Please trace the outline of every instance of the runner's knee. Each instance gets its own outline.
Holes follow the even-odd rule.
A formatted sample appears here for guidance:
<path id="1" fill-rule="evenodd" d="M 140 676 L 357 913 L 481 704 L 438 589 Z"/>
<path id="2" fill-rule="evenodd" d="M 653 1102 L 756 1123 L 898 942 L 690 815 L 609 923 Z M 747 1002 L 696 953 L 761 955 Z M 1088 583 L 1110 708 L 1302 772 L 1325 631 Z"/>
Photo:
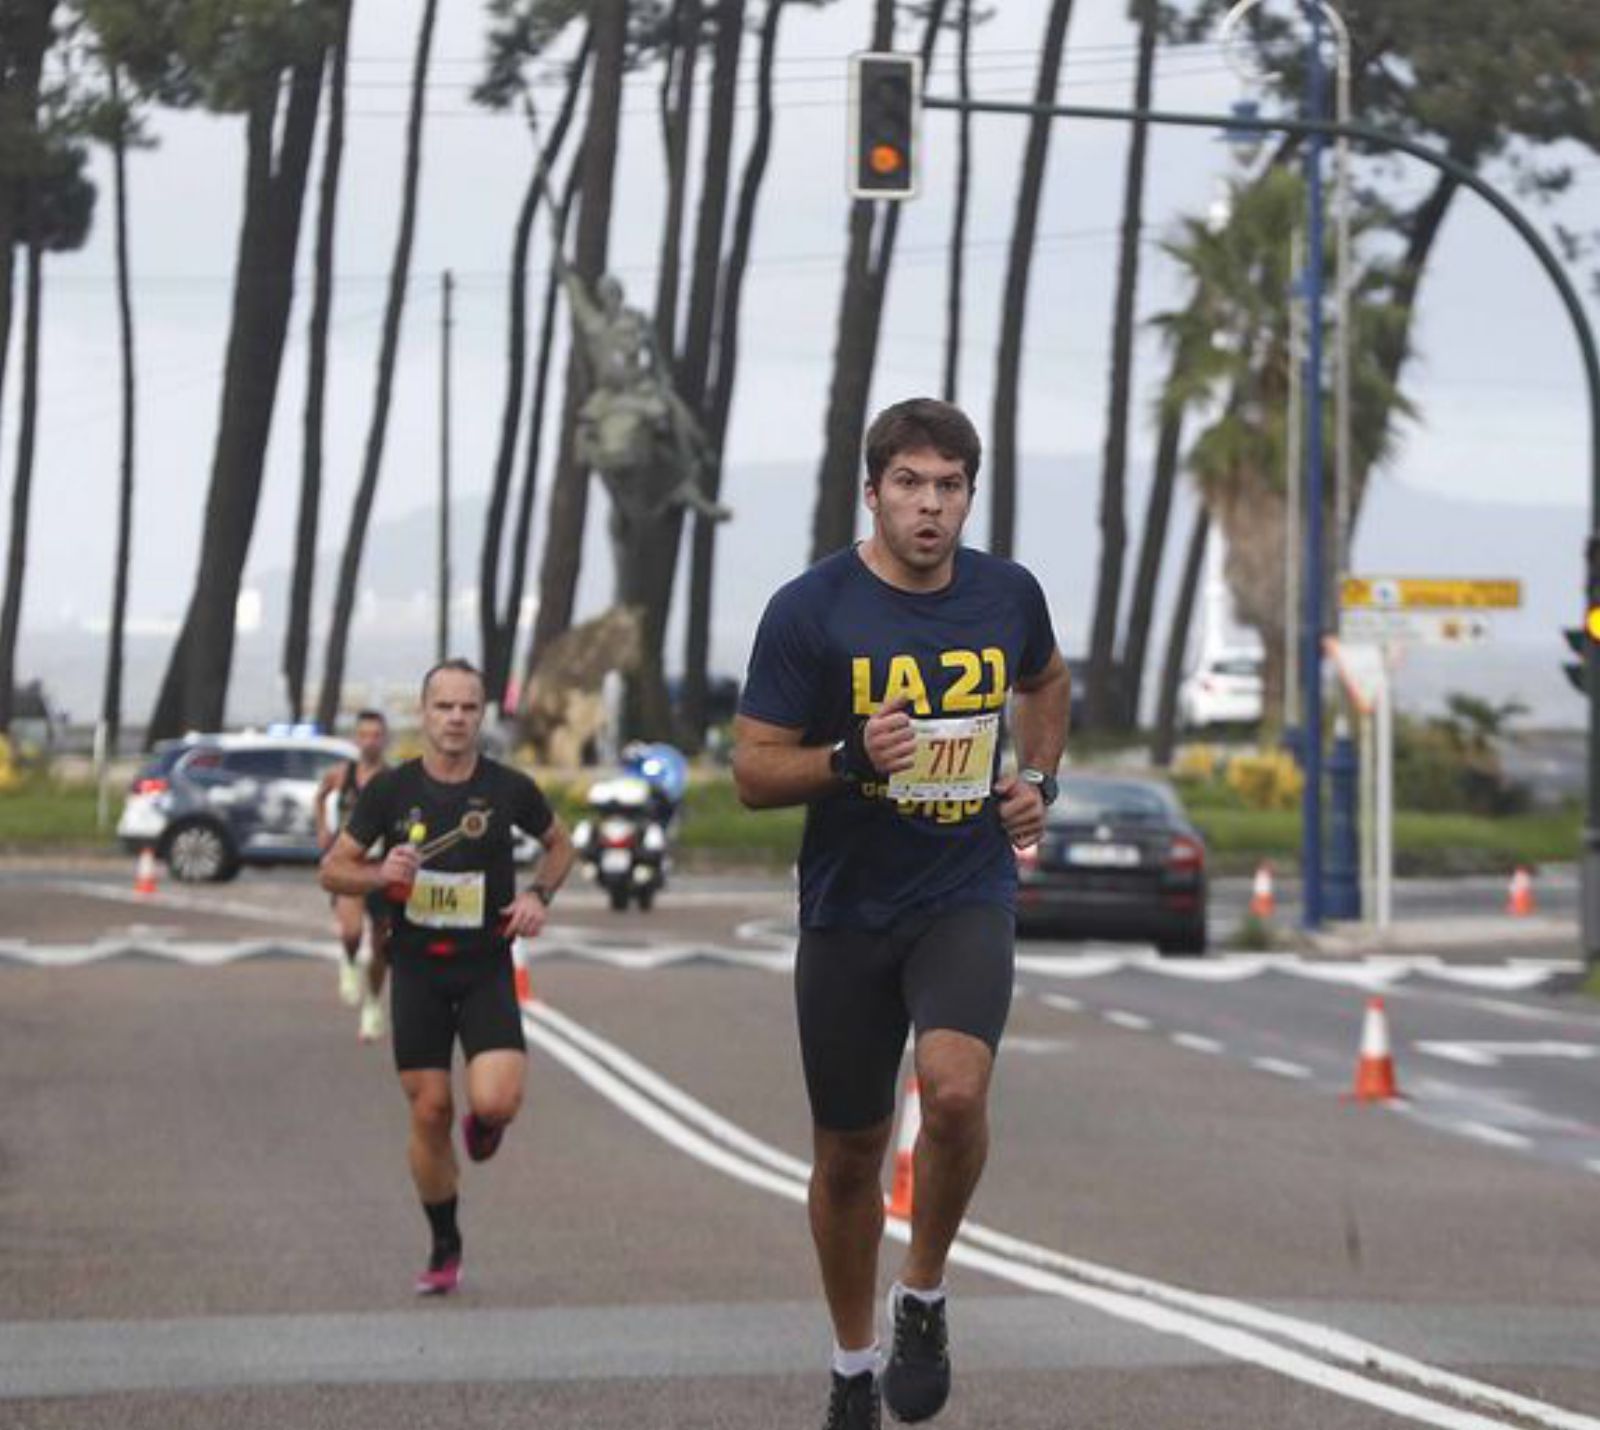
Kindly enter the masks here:
<path id="1" fill-rule="evenodd" d="M 932 1141 L 960 1141 L 976 1134 L 983 1126 L 986 1110 L 986 1078 L 969 1073 L 957 1073 L 924 1083 L 921 1090 L 923 1127 L 925 1133 Z"/>
<path id="2" fill-rule="evenodd" d="M 522 1102 L 522 1090 L 519 1084 L 506 1087 L 495 1087 L 473 1097 L 473 1112 L 481 1121 L 492 1124 L 507 1124 L 516 1117 Z"/>
<path id="3" fill-rule="evenodd" d="M 431 1088 L 408 1090 L 413 1124 L 418 1130 L 430 1135 L 449 1135 L 453 1120 L 453 1104 L 448 1090 L 441 1091 Z"/>
<path id="4" fill-rule="evenodd" d="M 881 1169 L 887 1145 L 888 1129 L 883 1127 L 860 1132 L 842 1133 L 818 1131 L 815 1140 L 814 1181 L 829 1200 L 848 1201 L 867 1194 L 881 1196 Z"/>

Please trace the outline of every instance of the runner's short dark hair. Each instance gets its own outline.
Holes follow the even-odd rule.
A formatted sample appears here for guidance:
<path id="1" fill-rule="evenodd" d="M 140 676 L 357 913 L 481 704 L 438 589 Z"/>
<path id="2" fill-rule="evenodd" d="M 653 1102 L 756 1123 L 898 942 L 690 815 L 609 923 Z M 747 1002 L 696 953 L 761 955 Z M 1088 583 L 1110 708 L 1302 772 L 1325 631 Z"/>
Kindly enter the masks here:
<path id="1" fill-rule="evenodd" d="M 430 683 L 434 676 L 440 673 L 449 671 L 467 674 L 475 678 L 486 698 L 487 692 L 486 681 L 481 671 L 465 658 L 455 657 L 437 663 L 428 670 L 423 679 L 421 690 L 422 698 L 425 704 Z"/>
<path id="2" fill-rule="evenodd" d="M 356 725 L 369 721 L 375 721 L 387 727 L 387 717 L 382 711 L 372 708 L 359 710 L 355 718 Z"/>
<path id="3" fill-rule="evenodd" d="M 864 449 L 869 484 L 875 487 L 895 454 L 930 447 L 948 459 L 963 464 L 970 488 L 975 482 L 982 456 L 982 444 L 974 425 L 962 410 L 952 404 L 933 398 L 912 398 L 887 407 L 874 418 L 865 436 Z"/>

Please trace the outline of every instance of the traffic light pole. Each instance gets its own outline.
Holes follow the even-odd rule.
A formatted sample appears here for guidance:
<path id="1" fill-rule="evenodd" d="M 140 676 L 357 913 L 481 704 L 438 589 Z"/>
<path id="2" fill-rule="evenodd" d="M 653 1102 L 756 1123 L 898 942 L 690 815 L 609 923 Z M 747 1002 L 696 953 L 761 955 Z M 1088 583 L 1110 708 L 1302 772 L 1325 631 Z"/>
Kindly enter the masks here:
<path id="1" fill-rule="evenodd" d="M 1591 540 L 1600 539 L 1600 350 L 1580 299 L 1554 250 L 1511 199 L 1473 170 L 1444 153 L 1401 135 L 1357 123 L 1064 104 L 1046 105 L 924 96 L 922 103 L 925 109 L 1122 122 L 1141 122 L 1165 126 L 1343 138 L 1382 149 L 1406 153 L 1446 173 L 1484 199 L 1507 220 L 1533 252 L 1557 290 L 1577 337 L 1584 369 L 1590 420 L 1590 460 Z M 1581 862 L 1581 941 L 1589 965 L 1600 968 L 1600 641 L 1589 640 L 1584 655 L 1588 708 L 1586 809 Z"/>

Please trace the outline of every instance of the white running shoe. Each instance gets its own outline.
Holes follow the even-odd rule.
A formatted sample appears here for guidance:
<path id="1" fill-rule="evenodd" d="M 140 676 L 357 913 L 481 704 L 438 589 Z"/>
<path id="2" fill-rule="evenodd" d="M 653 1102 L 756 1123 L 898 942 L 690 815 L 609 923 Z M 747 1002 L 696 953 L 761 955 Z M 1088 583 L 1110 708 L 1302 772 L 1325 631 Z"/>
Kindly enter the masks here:
<path id="1" fill-rule="evenodd" d="M 345 958 L 340 965 L 339 988 L 340 997 L 345 1006 L 354 1007 L 361 1003 L 363 992 L 363 980 L 362 971 L 355 961 Z"/>
<path id="2" fill-rule="evenodd" d="M 381 1002 L 377 998 L 369 997 L 362 1004 L 358 1033 L 359 1040 L 363 1043 L 375 1043 L 384 1037 L 386 1030 L 386 1020 Z"/>

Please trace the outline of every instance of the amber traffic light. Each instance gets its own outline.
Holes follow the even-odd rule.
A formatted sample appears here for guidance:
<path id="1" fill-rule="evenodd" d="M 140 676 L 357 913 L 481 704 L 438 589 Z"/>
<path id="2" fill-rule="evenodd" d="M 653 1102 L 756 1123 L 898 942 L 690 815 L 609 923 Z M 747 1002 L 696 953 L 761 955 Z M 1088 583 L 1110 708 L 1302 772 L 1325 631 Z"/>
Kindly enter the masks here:
<path id="1" fill-rule="evenodd" d="M 882 52 L 863 52 L 850 57 L 849 192 L 856 198 L 903 199 L 914 195 L 917 185 L 917 155 L 921 81 L 920 57 Z"/>

